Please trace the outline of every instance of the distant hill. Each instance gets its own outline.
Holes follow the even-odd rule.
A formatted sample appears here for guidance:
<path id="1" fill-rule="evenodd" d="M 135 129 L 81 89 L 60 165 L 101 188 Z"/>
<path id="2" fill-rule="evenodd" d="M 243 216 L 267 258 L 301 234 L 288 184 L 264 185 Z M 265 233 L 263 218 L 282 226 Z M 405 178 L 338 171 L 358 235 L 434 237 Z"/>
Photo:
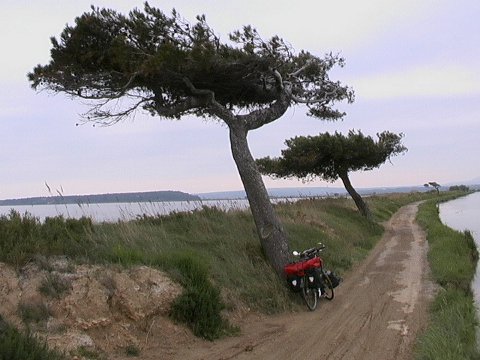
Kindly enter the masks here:
<path id="1" fill-rule="evenodd" d="M 0 206 L 38 205 L 59 204 L 83 204 L 106 203 L 127 203 L 150 202 L 189 201 L 199 201 L 202 199 L 198 196 L 178 191 L 152 191 L 150 192 L 143 192 L 121 193 L 105 194 L 83 195 L 52 196 L 46 197 L 35 197 L 19 199 L 14 199 L 0 200 Z"/>

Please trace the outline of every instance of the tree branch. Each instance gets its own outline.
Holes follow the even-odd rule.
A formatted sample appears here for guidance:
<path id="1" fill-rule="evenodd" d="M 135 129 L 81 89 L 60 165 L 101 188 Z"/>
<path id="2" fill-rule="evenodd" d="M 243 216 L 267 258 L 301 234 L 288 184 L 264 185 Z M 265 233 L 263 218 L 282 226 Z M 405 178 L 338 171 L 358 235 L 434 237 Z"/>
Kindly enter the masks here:
<path id="1" fill-rule="evenodd" d="M 292 73 L 288 74 L 289 77 L 296 77 L 302 72 L 309 66 L 314 62 L 312 60 L 308 60 L 305 65 L 300 68 L 299 69 Z"/>
<path id="2" fill-rule="evenodd" d="M 183 81 L 194 96 L 207 96 L 209 101 L 214 101 L 215 99 L 215 95 L 213 91 L 206 89 L 197 89 L 187 77 L 183 77 Z"/>
<path id="3" fill-rule="evenodd" d="M 200 107 L 204 104 L 204 100 L 194 97 L 188 97 L 184 100 L 178 102 L 174 104 L 170 104 L 167 106 L 162 106 L 156 101 L 154 107 L 156 112 L 162 117 L 171 118 L 178 118 L 182 115 L 189 111 Z"/>
<path id="4" fill-rule="evenodd" d="M 280 94 L 279 98 L 273 103 L 267 107 L 262 109 L 252 111 L 251 113 L 244 115 L 237 115 L 238 119 L 245 121 L 248 130 L 253 130 L 276 120 L 282 116 L 286 112 L 290 105 L 291 100 L 291 93 L 286 87 Z"/>

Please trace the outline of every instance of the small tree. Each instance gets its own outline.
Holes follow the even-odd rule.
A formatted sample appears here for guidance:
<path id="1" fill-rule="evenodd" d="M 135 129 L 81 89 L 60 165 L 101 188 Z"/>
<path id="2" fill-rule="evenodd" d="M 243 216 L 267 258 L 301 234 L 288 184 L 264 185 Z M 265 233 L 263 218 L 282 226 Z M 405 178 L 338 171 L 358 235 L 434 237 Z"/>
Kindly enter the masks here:
<path id="1" fill-rule="evenodd" d="M 333 135 L 325 133 L 314 136 L 301 136 L 286 140 L 287 149 L 281 151 L 282 157 L 272 159 L 268 157 L 256 160 L 260 170 L 264 174 L 281 178 L 295 177 L 307 180 L 312 180 L 317 177 L 332 182 L 340 178 L 362 215 L 370 218 L 370 213 L 368 207 L 361 197 L 353 187 L 348 176 L 349 172 L 361 170 L 366 171 L 378 167 L 393 156 L 404 152 L 408 149 L 400 143 L 404 134 L 395 134 L 387 131 L 377 134 L 378 141 L 374 141 L 370 136 L 365 136 L 360 132 L 350 130 L 347 137 L 337 132 Z"/>
<path id="2" fill-rule="evenodd" d="M 319 118 L 334 120 L 345 115 L 332 107 L 335 102 L 344 100 L 353 101 L 353 92 L 338 82 L 331 81 L 327 73 L 336 65 L 343 66 L 344 61 L 341 57 L 330 54 L 320 58 L 305 51 L 296 54 L 278 35 L 265 42 L 253 27 L 246 26 L 230 35 L 230 42 L 223 43 L 206 22 L 205 16 L 198 16 L 195 24 L 188 24 L 174 9 L 169 16 L 145 3 L 143 11 L 136 9 L 125 16 L 113 10 L 95 8 L 75 19 L 75 26 L 65 26 L 59 40 L 52 38 L 51 60 L 49 64 L 36 66 L 28 76 L 33 88 L 65 93 L 75 98 L 92 101 L 90 110 L 85 115 L 85 120 L 110 125 L 128 117 L 139 109 L 162 118 L 178 119 L 187 115 L 215 118 L 226 124 L 229 129 L 232 154 L 244 186 L 259 236 L 265 253 L 277 272 L 281 274 L 289 256 L 287 236 L 271 204 L 265 187 L 247 143 L 247 133 L 279 119 L 293 104 L 306 104 L 309 115 Z"/>
<path id="3" fill-rule="evenodd" d="M 428 182 L 430 183 L 426 184 L 427 185 L 434 187 L 437 192 L 438 194 L 439 192 L 439 188 L 442 186 L 436 182 Z"/>

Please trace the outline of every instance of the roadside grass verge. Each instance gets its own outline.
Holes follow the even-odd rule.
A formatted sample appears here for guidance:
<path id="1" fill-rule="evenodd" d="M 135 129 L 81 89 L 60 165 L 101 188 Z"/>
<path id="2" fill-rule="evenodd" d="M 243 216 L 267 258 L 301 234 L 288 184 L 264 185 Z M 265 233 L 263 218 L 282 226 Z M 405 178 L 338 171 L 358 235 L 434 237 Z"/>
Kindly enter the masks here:
<path id="1" fill-rule="evenodd" d="M 187 323 L 197 335 L 210 339 L 237 331 L 222 318 L 223 309 L 233 310 L 239 305 L 267 314 L 289 311 L 303 311 L 303 305 L 298 294 L 292 294 L 266 261 L 257 236 L 251 212 L 238 210 L 226 211 L 216 208 L 205 207 L 188 213 L 177 212 L 169 215 L 143 216 L 131 221 L 95 224 L 89 219 L 84 218 L 76 220 L 59 217 L 51 218 L 42 223 L 30 215 L 12 212 L 7 216 L 0 217 L 0 260 L 18 266 L 43 256 L 66 255 L 80 263 L 120 264 L 126 267 L 142 264 L 156 267 L 168 272 L 171 277 L 183 285 L 184 293 L 176 301 L 171 314 L 174 319 Z M 351 199 L 305 199 L 294 203 L 284 202 L 275 206 L 289 235 L 291 250 L 302 250 L 322 241 L 327 247 L 322 256 L 327 268 L 335 271 L 341 276 L 355 264 L 364 258 L 382 236 L 383 229 L 380 223 L 389 219 L 391 215 L 403 205 L 419 200 L 437 197 L 437 193 L 414 193 L 370 197 L 366 198 L 376 221 L 369 221 L 359 214 Z M 45 288 L 50 291 L 55 281 Z"/>
<path id="2" fill-rule="evenodd" d="M 431 200 L 421 205 L 417 220 L 426 231 L 429 244 L 429 252 L 428 256 L 433 278 L 441 287 L 430 309 L 431 318 L 427 329 L 418 339 L 416 349 L 416 358 L 423 360 L 435 360 L 480 359 L 480 355 L 476 342 L 476 332 L 477 320 L 472 291 L 470 286 L 474 275 L 478 257 L 477 250 L 472 235 L 467 231 L 463 233 L 453 230 L 442 224 L 439 218 L 437 205 L 439 201 Z"/>

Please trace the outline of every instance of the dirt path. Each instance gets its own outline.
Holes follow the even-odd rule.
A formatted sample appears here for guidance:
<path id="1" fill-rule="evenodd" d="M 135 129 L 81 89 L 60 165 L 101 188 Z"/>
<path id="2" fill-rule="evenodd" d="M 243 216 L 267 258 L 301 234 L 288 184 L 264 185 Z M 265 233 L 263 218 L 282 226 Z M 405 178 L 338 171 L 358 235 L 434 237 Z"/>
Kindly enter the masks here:
<path id="1" fill-rule="evenodd" d="M 373 359 L 412 359 L 412 351 L 416 336 L 426 323 L 427 315 L 427 306 L 434 293 L 434 286 L 429 280 L 429 271 L 426 258 L 427 252 L 427 244 L 424 232 L 414 221 L 419 204 L 413 204 L 401 208 L 386 225 L 385 235 L 365 261 L 345 276 L 345 280 L 336 290 L 335 299 L 330 302 L 322 299 L 316 311 L 271 317 L 253 321 L 242 328 L 243 336 L 226 339 L 213 343 L 196 341 L 189 347 L 180 350 L 174 357 L 180 359 L 283 359 Z"/>

